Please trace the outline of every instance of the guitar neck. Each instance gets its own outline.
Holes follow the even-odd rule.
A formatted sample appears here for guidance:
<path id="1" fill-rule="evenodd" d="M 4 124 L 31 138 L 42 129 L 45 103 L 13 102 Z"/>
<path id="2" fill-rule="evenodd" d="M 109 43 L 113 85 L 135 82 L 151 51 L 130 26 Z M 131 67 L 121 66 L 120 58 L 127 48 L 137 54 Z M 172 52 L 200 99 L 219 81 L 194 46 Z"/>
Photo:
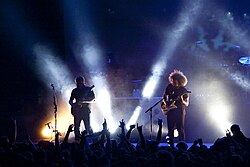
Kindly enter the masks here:
<path id="1" fill-rule="evenodd" d="M 171 98 L 170 100 L 171 102 L 176 101 L 182 96 L 186 94 L 190 94 L 191 92 L 192 91 L 188 91 L 180 95 L 175 98 Z"/>
<path id="2" fill-rule="evenodd" d="M 85 104 L 94 103 L 95 101 L 96 100 L 93 100 L 89 101 L 81 101 L 77 103 L 79 104 Z"/>

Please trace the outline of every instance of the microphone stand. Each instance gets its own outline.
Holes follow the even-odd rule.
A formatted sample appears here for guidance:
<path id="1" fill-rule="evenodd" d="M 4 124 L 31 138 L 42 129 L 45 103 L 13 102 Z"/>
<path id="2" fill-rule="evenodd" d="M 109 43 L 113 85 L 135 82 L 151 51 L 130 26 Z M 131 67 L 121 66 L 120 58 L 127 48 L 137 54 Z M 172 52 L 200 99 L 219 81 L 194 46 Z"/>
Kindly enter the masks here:
<path id="1" fill-rule="evenodd" d="M 53 90 L 53 97 L 54 111 L 55 124 L 55 128 L 54 128 L 53 132 L 55 132 L 55 138 L 56 140 L 56 135 L 58 131 L 57 128 L 57 102 L 56 98 L 55 89 L 53 84 L 51 84 L 51 86 Z"/>
<path id="2" fill-rule="evenodd" d="M 146 113 L 150 111 L 150 141 L 152 137 L 153 126 L 152 119 L 153 116 L 152 113 L 152 109 L 157 105 L 164 99 L 162 98 L 147 110 L 144 112 Z"/>

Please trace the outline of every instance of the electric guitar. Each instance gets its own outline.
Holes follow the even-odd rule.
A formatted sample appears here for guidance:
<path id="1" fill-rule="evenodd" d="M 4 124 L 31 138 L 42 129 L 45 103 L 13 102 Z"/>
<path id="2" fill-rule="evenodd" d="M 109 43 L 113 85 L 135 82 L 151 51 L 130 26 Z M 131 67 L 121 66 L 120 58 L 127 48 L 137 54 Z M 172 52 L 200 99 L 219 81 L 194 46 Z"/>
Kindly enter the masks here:
<path id="1" fill-rule="evenodd" d="M 186 94 L 191 93 L 191 91 L 188 91 L 186 92 L 174 99 L 170 99 L 169 101 L 165 101 L 163 98 L 163 101 L 161 103 L 161 109 L 164 115 L 165 115 L 172 109 L 178 108 L 177 107 L 175 104 L 175 103 L 179 98 L 180 100 L 180 97 Z"/>
<path id="2" fill-rule="evenodd" d="M 79 101 L 72 104 L 71 107 L 71 114 L 74 115 L 74 113 L 78 112 L 79 108 L 80 109 L 86 104 L 94 103 L 96 101 L 94 100 L 82 100 L 84 101 Z M 86 89 L 87 93 L 87 94 L 92 91 L 92 89 L 96 86 L 92 85 L 87 91 Z"/>

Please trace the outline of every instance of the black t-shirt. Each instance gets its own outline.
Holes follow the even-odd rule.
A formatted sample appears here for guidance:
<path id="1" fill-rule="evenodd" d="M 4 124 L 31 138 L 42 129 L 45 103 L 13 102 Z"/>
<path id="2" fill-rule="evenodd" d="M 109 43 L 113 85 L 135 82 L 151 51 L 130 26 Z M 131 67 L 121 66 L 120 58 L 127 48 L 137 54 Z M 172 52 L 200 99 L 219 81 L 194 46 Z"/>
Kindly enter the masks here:
<path id="1" fill-rule="evenodd" d="M 188 92 L 186 88 L 182 86 L 178 87 L 176 87 L 171 84 L 170 84 L 166 87 L 165 91 L 164 96 L 165 101 L 168 94 L 168 101 L 175 101 L 175 105 L 179 108 L 179 107 L 183 107 L 183 105 L 180 99 L 178 98 L 183 95 L 183 99 L 187 99 L 188 97 L 187 91 Z"/>
<path id="2" fill-rule="evenodd" d="M 73 89 L 71 93 L 70 100 L 72 100 L 76 99 L 76 102 L 89 101 L 93 100 L 95 97 L 95 95 L 93 91 L 92 92 L 92 87 L 84 86 L 80 88 L 77 88 Z M 89 106 L 89 103 L 86 103 L 82 106 L 87 106 L 85 107 Z"/>

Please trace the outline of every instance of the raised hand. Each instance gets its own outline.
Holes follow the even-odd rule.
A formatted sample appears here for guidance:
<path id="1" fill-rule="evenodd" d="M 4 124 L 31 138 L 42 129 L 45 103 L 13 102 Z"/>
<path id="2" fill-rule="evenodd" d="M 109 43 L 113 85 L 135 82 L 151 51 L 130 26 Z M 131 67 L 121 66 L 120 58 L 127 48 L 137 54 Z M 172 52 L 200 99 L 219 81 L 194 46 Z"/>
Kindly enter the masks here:
<path id="1" fill-rule="evenodd" d="M 134 129 L 136 125 L 132 124 L 134 125 L 130 125 L 130 129 Z"/>
<path id="2" fill-rule="evenodd" d="M 74 124 L 70 124 L 68 128 L 68 132 L 73 132 L 74 131 L 73 127 L 74 129 Z"/>
<path id="3" fill-rule="evenodd" d="M 130 125 L 130 129 L 128 131 L 126 135 L 126 139 L 129 140 L 132 130 L 135 128 L 135 125 Z"/>
<path id="4" fill-rule="evenodd" d="M 203 140 L 201 138 L 197 140 L 199 141 L 198 142 L 201 147 L 203 144 Z"/>
<path id="5" fill-rule="evenodd" d="M 139 133 L 142 133 L 142 126 L 144 125 L 138 126 L 138 122 L 137 124 L 137 129 Z"/>
<path id="6" fill-rule="evenodd" d="M 231 134 L 229 130 L 227 128 L 226 133 L 227 138 L 228 137 L 231 137 Z"/>
<path id="7" fill-rule="evenodd" d="M 104 121 L 102 125 L 103 125 L 103 130 L 107 130 L 107 123 L 105 118 L 104 117 Z"/>
<path id="8" fill-rule="evenodd" d="M 194 140 L 193 144 L 196 146 L 199 142 L 198 143 L 198 139 L 197 139 L 195 140 Z"/>
<path id="9" fill-rule="evenodd" d="M 125 127 L 125 123 L 123 119 L 122 118 L 122 122 L 121 120 L 120 123 L 119 127 L 124 128 Z"/>

